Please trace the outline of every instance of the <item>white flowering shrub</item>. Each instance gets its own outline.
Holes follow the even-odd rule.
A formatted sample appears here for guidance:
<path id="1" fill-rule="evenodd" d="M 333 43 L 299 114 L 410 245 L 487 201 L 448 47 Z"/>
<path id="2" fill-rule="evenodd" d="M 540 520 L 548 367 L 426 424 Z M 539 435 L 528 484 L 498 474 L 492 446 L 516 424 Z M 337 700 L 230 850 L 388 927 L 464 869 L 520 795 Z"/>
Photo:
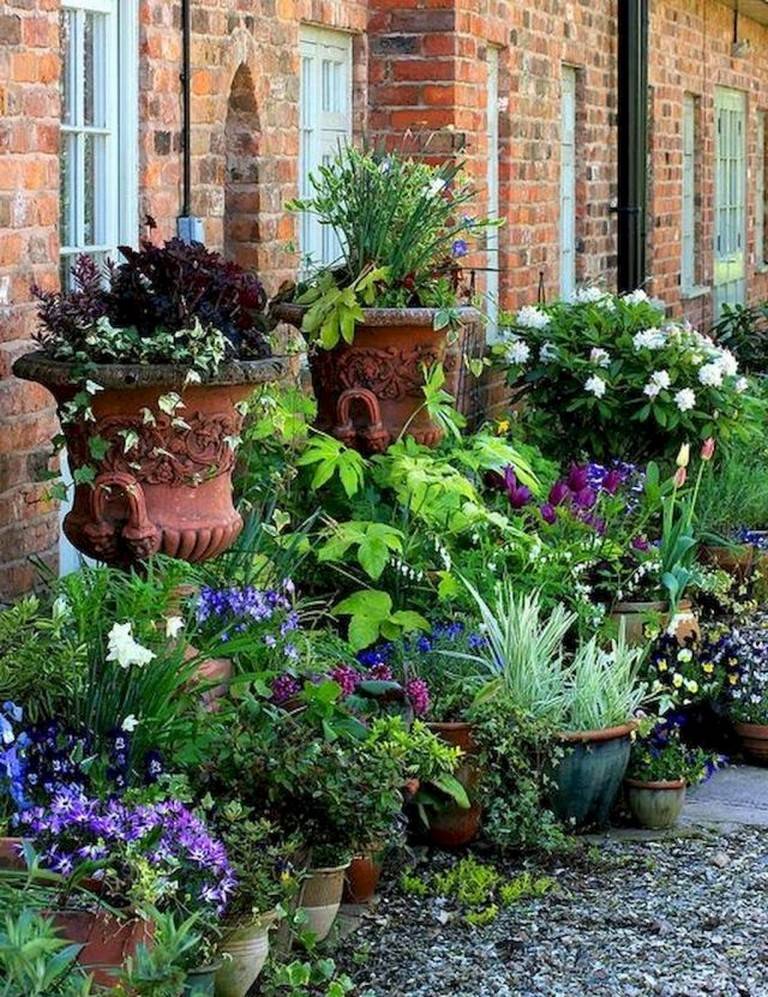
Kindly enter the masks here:
<path id="1" fill-rule="evenodd" d="M 573 460 L 580 452 L 596 458 L 632 458 L 670 455 L 684 442 L 712 437 L 719 440 L 750 433 L 758 416 L 758 406 L 732 352 L 686 324 L 666 320 L 662 305 L 649 299 L 641 289 L 620 297 L 593 287 L 577 291 L 573 301 L 526 307 L 502 317 L 502 341 L 493 348 L 499 362 L 507 368 L 509 380 L 528 400 L 526 412 L 562 456 Z"/>

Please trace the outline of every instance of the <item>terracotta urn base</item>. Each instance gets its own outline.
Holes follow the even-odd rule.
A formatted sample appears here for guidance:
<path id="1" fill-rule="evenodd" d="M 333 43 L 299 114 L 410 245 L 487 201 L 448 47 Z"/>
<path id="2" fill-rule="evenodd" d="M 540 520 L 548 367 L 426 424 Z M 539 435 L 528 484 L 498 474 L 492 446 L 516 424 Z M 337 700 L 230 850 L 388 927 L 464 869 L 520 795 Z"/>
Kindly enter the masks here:
<path id="1" fill-rule="evenodd" d="M 475 758 L 477 750 L 472 733 L 472 724 L 463 722 L 428 723 L 429 730 L 451 746 L 460 748 L 464 755 L 454 775 L 470 796 L 471 805 L 468 809 L 451 802 L 438 811 L 431 810 L 428 835 L 429 841 L 438 847 L 450 849 L 464 847 L 477 837 L 481 825 L 482 809 L 480 805 L 472 800 L 481 776 Z"/>
<path id="2" fill-rule="evenodd" d="M 92 974 L 96 985 L 114 988 L 117 976 L 126 959 L 134 955 L 139 944 L 150 944 L 152 937 L 152 927 L 149 922 L 136 918 L 121 920 L 108 911 L 63 910 L 50 912 L 55 926 L 66 941 L 83 945 L 76 961 Z"/>
<path id="3" fill-rule="evenodd" d="M 624 781 L 627 803 L 634 818 L 641 827 L 649 829 L 665 829 L 674 827 L 678 821 L 686 800 L 686 784 L 684 780 L 670 781 L 644 782 L 629 778 Z"/>

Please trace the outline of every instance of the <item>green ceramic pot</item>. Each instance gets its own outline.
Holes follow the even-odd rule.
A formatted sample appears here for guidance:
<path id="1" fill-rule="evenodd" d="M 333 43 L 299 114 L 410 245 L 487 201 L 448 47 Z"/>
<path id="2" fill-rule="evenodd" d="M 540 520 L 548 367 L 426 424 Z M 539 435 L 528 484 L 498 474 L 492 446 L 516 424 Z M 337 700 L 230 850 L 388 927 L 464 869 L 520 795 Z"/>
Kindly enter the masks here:
<path id="1" fill-rule="evenodd" d="M 645 782 L 633 779 L 626 779 L 625 784 L 627 804 L 635 820 L 641 827 L 654 830 L 673 828 L 677 823 L 686 799 L 686 785 L 685 780 Z"/>
<path id="2" fill-rule="evenodd" d="M 622 726 L 604 730 L 560 734 L 566 752 L 551 772 L 554 787 L 550 794 L 550 804 L 554 813 L 565 824 L 572 827 L 594 826 L 603 827 L 607 825 L 611 809 L 622 784 L 630 754 L 630 735 L 635 725 L 626 724 Z"/>
<path id="3" fill-rule="evenodd" d="M 215 978 L 217 973 L 221 967 L 221 962 L 211 965 L 198 968 L 188 972 L 183 993 L 183 997 L 214 997 L 215 991 Z"/>

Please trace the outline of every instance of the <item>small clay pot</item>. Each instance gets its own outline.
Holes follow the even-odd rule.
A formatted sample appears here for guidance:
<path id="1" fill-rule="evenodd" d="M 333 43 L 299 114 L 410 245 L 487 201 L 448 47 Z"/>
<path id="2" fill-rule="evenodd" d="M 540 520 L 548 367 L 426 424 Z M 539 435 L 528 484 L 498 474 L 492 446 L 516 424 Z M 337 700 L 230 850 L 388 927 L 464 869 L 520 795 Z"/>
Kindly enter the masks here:
<path id="1" fill-rule="evenodd" d="M 637 724 L 631 722 L 620 726 L 592 731 L 562 732 L 559 736 L 566 746 L 565 753 L 553 767 L 550 774 L 553 787 L 550 793 L 550 804 L 555 815 L 569 827 L 581 827 L 587 825 L 602 827 L 607 825 L 611 809 L 621 786 L 629 759 L 631 743 L 630 736 Z"/>
<path id="2" fill-rule="evenodd" d="M 22 871 L 26 869 L 26 864 L 21 850 L 22 848 L 24 839 L 19 837 L 0 837 L 0 869 Z"/>
<path id="3" fill-rule="evenodd" d="M 269 953 L 269 931 L 278 916 L 274 910 L 258 916 L 249 922 L 229 925 L 225 923 L 223 927 L 223 936 L 218 949 L 224 958 L 215 978 L 215 989 L 216 997 L 245 997 L 263 969 Z"/>
<path id="4" fill-rule="evenodd" d="M 627 803 L 634 818 L 641 827 L 654 830 L 672 828 L 677 824 L 686 799 L 686 785 L 685 780 L 645 782 L 629 778 L 624 780 Z"/>
<path id="5" fill-rule="evenodd" d="M 454 775 L 470 796 L 471 806 L 466 809 L 454 803 L 449 804 L 439 811 L 431 811 L 428 835 L 430 842 L 438 847 L 450 849 L 464 847 L 476 838 L 481 825 L 482 807 L 476 802 L 472 801 L 473 794 L 476 790 L 481 774 L 476 761 L 477 748 L 473 736 L 472 725 L 465 722 L 436 722 L 428 724 L 429 729 L 437 736 L 450 745 L 461 749 L 463 756 Z"/>
<path id="6" fill-rule="evenodd" d="M 752 571 L 755 558 L 755 549 L 752 545 L 716 546 L 702 545 L 699 550 L 699 557 L 702 562 L 723 571 L 740 580 L 748 578 Z"/>
<path id="7" fill-rule="evenodd" d="M 750 760 L 764 766 L 768 766 L 768 725 L 762 725 L 736 722 L 734 727 L 744 753 Z"/>
<path id="8" fill-rule="evenodd" d="M 630 646 L 636 646 L 647 643 L 645 628 L 650 617 L 657 617 L 662 628 L 667 630 L 670 626 L 669 605 L 664 601 L 628 601 L 615 604 L 610 615 L 620 628 L 624 627 L 625 639 Z M 673 620 L 673 633 L 681 643 L 689 636 L 697 638 L 700 632 L 697 618 L 689 600 L 681 600 L 678 604 Z"/>
<path id="9" fill-rule="evenodd" d="M 313 345 L 308 354 L 314 392 L 318 403 L 317 428 L 364 452 L 383 452 L 404 430 L 420 444 L 435 447 L 444 433 L 430 418 L 423 406 L 424 367 L 444 363 L 447 389 L 453 393 L 460 362 L 459 351 L 448 349 L 446 330 L 434 330 L 435 310 L 423 308 L 363 308 L 364 319 L 356 324 L 352 343 L 341 342 L 329 351 Z M 306 309 L 290 304 L 279 304 L 272 310 L 276 316 L 300 329 Z M 461 308 L 456 312 L 466 330 L 480 322 L 480 314 L 473 308 Z"/>
<path id="10" fill-rule="evenodd" d="M 346 872 L 342 897 L 342 903 L 362 905 L 370 903 L 374 895 L 382 873 L 383 863 L 381 849 L 372 849 L 353 858 Z"/>
<path id="11" fill-rule="evenodd" d="M 60 934 L 65 940 L 82 946 L 76 961 L 91 973 L 96 984 L 106 987 L 114 987 L 118 975 L 127 957 L 135 955 L 139 943 L 151 944 L 153 933 L 152 923 L 139 918 L 121 919 L 107 910 L 100 909 L 95 911 L 77 910 L 64 910 L 48 912 Z"/>
<path id="12" fill-rule="evenodd" d="M 307 914 L 307 928 L 314 934 L 316 941 L 322 941 L 327 937 L 336 918 L 341 903 L 345 874 L 351 862 L 347 862 L 340 866 L 309 869 L 300 891 L 298 907 Z"/>

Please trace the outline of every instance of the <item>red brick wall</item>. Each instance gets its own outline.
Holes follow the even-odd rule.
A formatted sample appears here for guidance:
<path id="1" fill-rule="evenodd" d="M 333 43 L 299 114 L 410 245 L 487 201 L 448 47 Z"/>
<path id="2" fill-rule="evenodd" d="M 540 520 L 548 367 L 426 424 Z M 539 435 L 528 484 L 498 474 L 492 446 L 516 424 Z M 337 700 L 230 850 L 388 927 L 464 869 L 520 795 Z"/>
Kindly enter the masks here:
<path id="1" fill-rule="evenodd" d="M 44 500 L 45 486 L 33 483 L 46 464 L 50 437 L 58 431 L 49 393 L 38 386 L 19 382 L 9 376 L 12 361 L 28 350 L 36 319 L 28 288 L 33 281 L 50 284 L 57 279 L 59 67 L 58 49 L 58 3 L 53 0 L 9 0 L 0 6 L 0 566 L 0 600 L 30 587 L 35 573 L 27 557 L 38 553 L 53 562 L 58 531 L 55 510 Z"/>
<path id="2" fill-rule="evenodd" d="M 500 234 L 501 304 L 511 309 L 536 299 L 540 279 L 547 297 L 556 296 L 559 282 L 560 79 L 563 62 L 578 68 L 577 266 L 579 279 L 612 282 L 615 277 L 615 220 L 609 209 L 616 192 L 616 45 L 614 0 L 333 0 L 194 0 L 192 15 L 193 213 L 204 217 L 206 241 L 258 269 L 271 291 L 294 272 L 297 258 L 287 244 L 296 237 L 295 220 L 283 212 L 284 201 L 296 194 L 299 132 L 299 32 L 302 21 L 354 34 L 354 130 L 400 144 L 404 131 L 442 129 L 430 146 L 436 157 L 460 150 L 481 187 L 486 177 L 487 50 L 490 44 L 500 48 L 500 210 L 507 222 Z M 30 483 L 46 461 L 46 444 L 56 427 L 47 393 L 9 378 L 10 361 L 27 347 L 35 322 L 28 287 L 33 280 L 53 286 L 58 276 L 58 0 L 8 0 L 0 6 L 0 527 L 0 600 L 30 585 L 29 553 L 53 551 L 57 531 L 55 511 L 43 503 L 43 487 Z M 712 161 L 712 94 L 717 83 L 745 89 L 749 95 L 750 178 L 754 175 L 754 109 L 768 105 L 758 86 L 768 74 L 768 34 L 742 17 L 742 35 L 753 43 L 747 59 L 731 58 L 732 12 L 714 0 L 660 0 L 652 5 L 651 44 L 652 175 L 650 209 L 651 289 L 697 321 L 704 321 L 708 298 L 684 306 L 679 297 L 680 107 L 684 90 L 702 94 L 703 166 Z M 173 234 L 181 203 L 180 2 L 172 0 L 141 0 L 140 11 L 140 208 L 157 219 L 162 237 Z M 702 171 L 701 245 L 712 245 L 711 169 Z M 749 273 L 750 295 L 768 295 L 768 276 Z M 712 255 L 706 251 L 703 278 L 708 279 Z M 750 185 L 750 252 L 754 206 Z"/>
<path id="3" fill-rule="evenodd" d="M 706 329 L 712 317 L 712 297 L 709 293 L 688 301 L 681 299 L 680 282 L 681 197 L 682 177 L 682 102 L 685 91 L 700 96 L 701 152 L 701 204 L 698 240 L 701 263 L 700 282 L 709 287 L 713 279 L 714 201 L 714 87 L 724 86 L 744 91 L 747 95 L 747 293 L 750 301 L 768 298 L 768 275 L 756 271 L 754 256 L 754 181 L 756 165 L 756 111 L 768 109 L 765 83 L 768 78 L 768 29 L 742 16 L 739 20 L 739 37 L 750 41 L 750 50 L 743 59 L 732 56 L 733 10 L 710 0 L 661 0 L 651 5 L 650 39 L 664 39 L 663 44 L 653 46 L 649 69 L 652 164 L 649 195 L 649 259 L 652 278 L 649 289 L 669 304 L 673 313 L 686 315 L 694 324 Z"/>

